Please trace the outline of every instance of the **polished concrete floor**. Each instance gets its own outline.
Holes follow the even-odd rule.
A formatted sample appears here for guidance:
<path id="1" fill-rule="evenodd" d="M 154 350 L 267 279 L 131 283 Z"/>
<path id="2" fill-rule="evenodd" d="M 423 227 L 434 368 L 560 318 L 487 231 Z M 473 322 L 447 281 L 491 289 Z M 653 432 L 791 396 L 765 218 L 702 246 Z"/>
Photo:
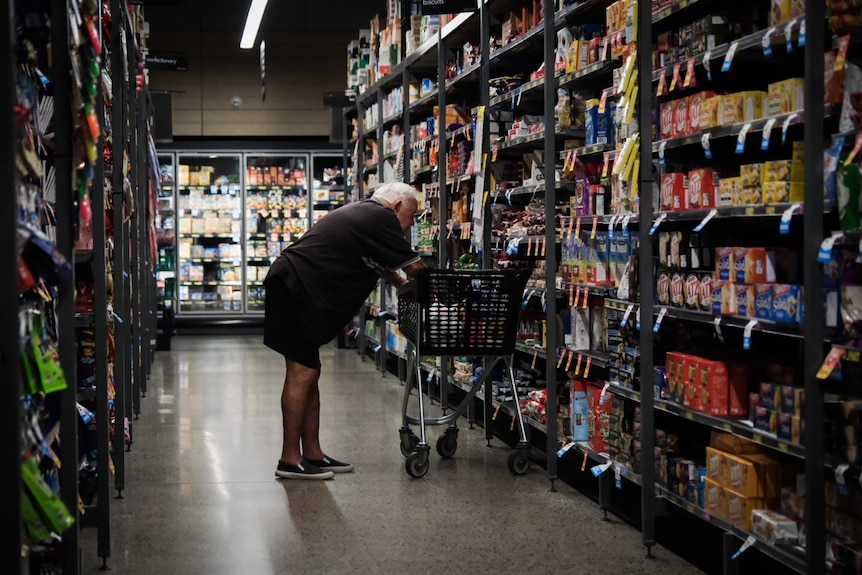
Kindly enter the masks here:
<path id="1" fill-rule="evenodd" d="M 279 481 L 273 475 L 280 452 L 281 419 L 279 405 L 284 366 L 281 357 L 263 347 L 258 336 L 175 338 L 172 351 L 158 352 L 139 420 L 135 422 L 133 448 L 126 456 L 127 484 L 124 500 L 111 500 L 111 571 L 120 574 L 184 574 L 232 575 L 360 573 L 499 573 L 684 574 L 701 572 L 665 549 L 657 548 L 655 560 L 645 560 L 639 532 L 620 520 L 603 521 L 595 503 L 559 481 L 553 493 L 544 470 L 536 465 L 523 477 L 511 477 L 506 468 L 507 448 L 497 439 L 488 449 L 481 429 L 461 431 L 457 456 L 445 462 L 433 453 L 430 471 L 421 480 L 407 477 L 398 444 L 402 387 L 394 376 L 383 376 L 353 351 L 324 347 L 321 386 L 324 449 L 335 457 L 355 463 L 357 472 L 326 481 Z M 81 533 L 84 573 L 99 573 L 95 529 Z M 431 428 L 434 439 L 440 428 Z"/>

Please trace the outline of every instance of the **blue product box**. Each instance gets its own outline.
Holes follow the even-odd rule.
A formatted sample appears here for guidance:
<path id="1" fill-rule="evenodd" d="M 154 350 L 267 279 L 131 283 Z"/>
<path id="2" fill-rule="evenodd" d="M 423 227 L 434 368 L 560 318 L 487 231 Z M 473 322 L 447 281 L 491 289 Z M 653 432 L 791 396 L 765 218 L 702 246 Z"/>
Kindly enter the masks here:
<path id="1" fill-rule="evenodd" d="M 802 301 L 802 291 L 800 286 L 787 284 L 774 284 L 773 289 L 772 320 L 779 323 L 794 324 L 801 323 L 801 319 L 805 316 L 801 316 Z"/>
<path id="2" fill-rule="evenodd" d="M 755 316 L 757 319 L 772 320 L 772 293 L 773 295 L 772 285 L 768 284 L 757 284 L 755 287 Z"/>
<path id="3" fill-rule="evenodd" d="M 771 383 L 761 383 L 759 390 L 760 401 L 759 402 L 759 406 L 770 410 L 776 410 L 780 409 L 782 398 L 782 388 L 783 386 Z"/>

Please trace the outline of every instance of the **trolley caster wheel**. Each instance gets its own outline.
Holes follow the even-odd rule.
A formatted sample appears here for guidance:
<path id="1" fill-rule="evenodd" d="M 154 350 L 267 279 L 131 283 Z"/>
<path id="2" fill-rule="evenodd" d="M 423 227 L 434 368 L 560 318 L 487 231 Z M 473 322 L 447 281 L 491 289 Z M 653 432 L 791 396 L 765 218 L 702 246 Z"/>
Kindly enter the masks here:
<path id="1" fill-rule="evenodd" d="M 525 474 L 528 469 L 530 460 L 529 457 L 529 451 L 525 449 L 518 449 L 511 452 L 508 457 L 508 469 L 512 474 L 517 476 Z"/>
<path id="2" fill-rule="evenodd" d="M 406 470 L 409 475 L 414 478 L 421 478 L 427 473 L 429 466 L 429 462 L 428 453 L 425 451 L 414 451 L 407 457 L 405 465 Z"/>
<path id="3" fill-rule="evenodd" d="M 408 429 L 406 430 L 402 429 L 400 432 L 400 447 L 402 455 L 406 457 L 415 452 L 420 440 L 413 432 Z"/>
<path id="4" fill-rule="evenodd" d="M 441 458 L 447 459 L 453 457 L 457 449 L 457 430 L 447 430 L 444 434 L 439 437 L 436 443 L 436 449 Z"/>

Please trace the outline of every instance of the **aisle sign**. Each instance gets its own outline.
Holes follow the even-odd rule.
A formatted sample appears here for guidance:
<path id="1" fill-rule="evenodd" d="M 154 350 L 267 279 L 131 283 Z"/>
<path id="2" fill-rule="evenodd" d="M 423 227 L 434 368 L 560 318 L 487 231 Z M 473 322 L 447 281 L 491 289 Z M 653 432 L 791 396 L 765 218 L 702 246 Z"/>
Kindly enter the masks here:
<path id="1" fill-rule="evenodd" d="M 477 10 L 477 4 L 476 0 L 421 0 L 420 7 L 420 13 L 423 15 L 431 15 L 448 14 L 466 12 L 471 12 Z"/>

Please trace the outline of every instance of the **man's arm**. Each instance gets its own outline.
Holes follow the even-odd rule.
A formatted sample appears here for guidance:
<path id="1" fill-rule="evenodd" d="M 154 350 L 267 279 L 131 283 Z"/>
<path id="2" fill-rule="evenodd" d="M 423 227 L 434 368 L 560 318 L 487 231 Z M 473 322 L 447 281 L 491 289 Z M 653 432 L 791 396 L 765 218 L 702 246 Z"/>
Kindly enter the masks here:
<path id="1" fill-rule="evenodd" d="M 410 279 L 413 279 L 420 271 L 426 267 L 423 261 L 420 259 L 404 267 L 403 270 Z"/>
<path id="2" fill-rule="evenodd" d="M 399 288 L 405 285 L 408 281 L 397 271 L 384 270 L 378 273 L 386 282 Z M 409 279 L 413 279 L 418 274 L 420 270 L 426 267 L 423 261 L 418 260 L 404 267 L 401 271 L 405 272 Z"/>

